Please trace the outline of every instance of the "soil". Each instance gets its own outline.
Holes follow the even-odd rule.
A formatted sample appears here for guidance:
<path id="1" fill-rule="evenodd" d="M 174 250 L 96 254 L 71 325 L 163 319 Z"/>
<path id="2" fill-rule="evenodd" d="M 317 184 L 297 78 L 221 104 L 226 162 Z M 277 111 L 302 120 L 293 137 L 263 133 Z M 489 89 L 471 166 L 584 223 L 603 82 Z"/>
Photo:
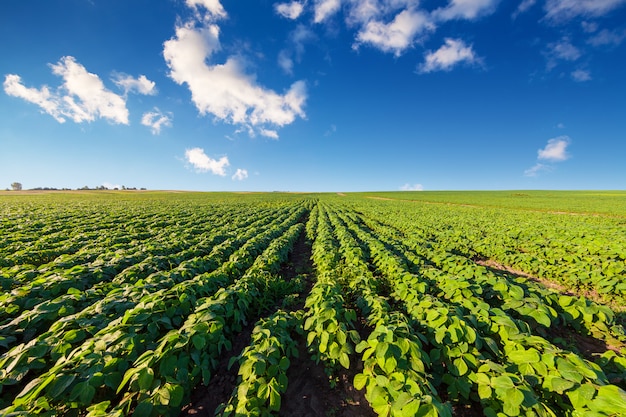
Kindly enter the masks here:
<path id="1" fill-rule="evenodd" d="M 331 388 L 330 382 L 321 363 L 317 364 L 310 359 L 303 338 L 299 344 L 299 360 L 293 361 L 287 372 L 289 384 L 283 399 L 279 416 L 286 417 L 375 417 L 376 413 L 372 410 L 364 396 L 364 391 L 358 391 L 353 387 L 352 382 L 357 370 L 347 370 L 343 369 L 337 377 L 336 386 Z"/>

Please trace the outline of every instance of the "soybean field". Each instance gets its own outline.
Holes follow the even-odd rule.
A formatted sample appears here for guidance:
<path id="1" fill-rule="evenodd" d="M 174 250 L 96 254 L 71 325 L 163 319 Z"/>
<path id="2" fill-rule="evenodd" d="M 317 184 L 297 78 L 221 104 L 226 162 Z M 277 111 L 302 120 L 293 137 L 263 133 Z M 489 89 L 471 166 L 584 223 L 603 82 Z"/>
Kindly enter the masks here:
<path id="1" fill-rule="evenodd" d="M 0 415 L 5 416 L 357 416 L 626 416 L 626 192 L 538 192 L 266 193 L 212 193 L 129 191 L 95 192 L 0 192 Z"/>

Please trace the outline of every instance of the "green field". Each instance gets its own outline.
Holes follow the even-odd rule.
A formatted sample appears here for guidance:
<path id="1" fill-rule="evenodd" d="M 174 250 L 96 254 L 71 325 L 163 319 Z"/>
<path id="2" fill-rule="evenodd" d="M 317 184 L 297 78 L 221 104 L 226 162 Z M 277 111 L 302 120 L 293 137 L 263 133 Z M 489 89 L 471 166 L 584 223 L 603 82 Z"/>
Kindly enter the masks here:
<path id="1" fill-rule="evenodd" d="M 626 191 L 391 192 L 331 194 L 155 192 L 151 191 L 93 191 L 89 192 L 0 192 L 0 366 L 0 416 L 166 416 L 189 415 L 265 416 L 321 415 L 326 416 L 626 416 Z"/>

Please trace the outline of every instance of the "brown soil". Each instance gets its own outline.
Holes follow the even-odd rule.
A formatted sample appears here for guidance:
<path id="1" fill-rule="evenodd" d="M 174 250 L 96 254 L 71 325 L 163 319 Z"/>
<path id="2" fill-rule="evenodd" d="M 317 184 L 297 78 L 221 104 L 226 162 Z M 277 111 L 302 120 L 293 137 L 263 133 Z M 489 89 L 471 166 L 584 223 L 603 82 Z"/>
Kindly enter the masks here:
<path id="1" fill-rule="evenodd" d="M 330 382 L 321 363 L 317 364 L 310 359 L 303 339 L 299 344 L 299 354 L 300 358 L 292 363 L 287 373 L 289 384 L 283 400 L 279 416 L 288 417 L 296 416 L 304 417 L 373 417 L 377 414 L 372 410 L 364 396 L 364 391 L 357 391 L 351 383 L 357 371 L 343 369 L 337 377 L 337 382 L 335 388 L 331 388 Z"/>

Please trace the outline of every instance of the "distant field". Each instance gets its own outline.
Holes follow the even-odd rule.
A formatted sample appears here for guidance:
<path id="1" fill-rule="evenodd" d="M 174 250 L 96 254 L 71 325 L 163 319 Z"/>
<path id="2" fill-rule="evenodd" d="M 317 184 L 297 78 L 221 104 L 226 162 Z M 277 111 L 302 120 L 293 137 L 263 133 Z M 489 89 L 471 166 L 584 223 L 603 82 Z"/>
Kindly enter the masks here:
<path id="1" fill-rule="evenodd" d="M 580 213 L 592 213 L 605 214 L 626 217 L 626 191 L 425 191 L 421 192 L 384 192 L 358 193 L 358 195 L 426 202 L 460 204 L 523 209 Z"/>
<path id="2" fill-rule="evenodd" d="M 0 192 L 0 416 L 176 416 L 181 415 L 280 416 L 624 416 L 626 410 L 626 192 L 555 191 L 318 193 L 215 193 L 156 191 L 76 191 L 68 192 Z"/>

